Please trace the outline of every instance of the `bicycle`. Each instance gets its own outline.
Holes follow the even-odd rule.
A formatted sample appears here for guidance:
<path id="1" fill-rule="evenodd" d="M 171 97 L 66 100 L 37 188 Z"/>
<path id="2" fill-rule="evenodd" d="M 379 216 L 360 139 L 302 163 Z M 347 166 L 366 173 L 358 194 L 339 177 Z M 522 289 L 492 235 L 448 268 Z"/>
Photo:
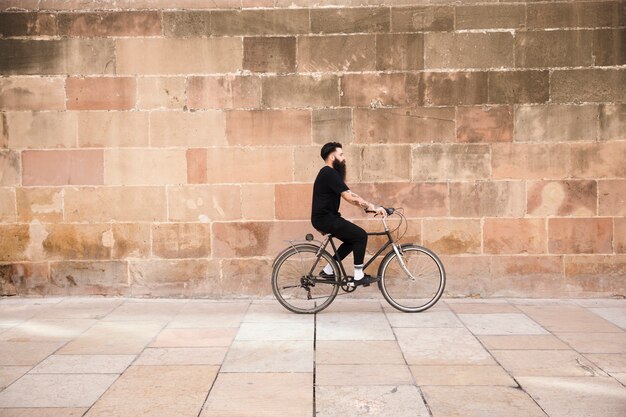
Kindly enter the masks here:
<path id="1" fill-rule="evenodd" d="M 317 313 L 329 306 L 338 294 L 340 288 L 346 293 L 350 293 L 359 288 L 354 285 L 353 277 L 347 275 L 341 261 L 337 261 L 326 249 L 329 243 L 336 254 L 337 250 L 332 234 L 322 234 L 326 236 L 323 242 L 315 240 L 312 234 L 307 234 L 304 240 L 289 240 L 290 245 L 276 256 L 272 269 L 272 290 L 279 303 L 294 313 Z M 408 228 L 408 224 L 401 208 L 385 208 L 389 216 L 396 215 L 400 217 L 400 222 L 394 230 L 390 231 L 385 217 L 381 217 L 384 228 L 384 232 L 368 232 L 368 236 L 387 235 L 387 242 L 364 264 L 364 271 L 386 249 L 391 246 L 379 266 L 377 275 L 379 288 L 387 302 L 396 309 L 405 312 L 422 312 L 433 306 L 442 296 L 445 286 L 446 276 L 443 264 L 439 258 L 432 250 L 416 244 L 398 244 Z M 334 276 L 324 277 L 319 274 L 325 265 L 319 261 L 323 260 L 331 265 Z M 405 227 L 404 233 L 400 236 L 399 230 L 404 221 Z M 398 238 L 394 240 L 393 235 L 398 230 Z"/>

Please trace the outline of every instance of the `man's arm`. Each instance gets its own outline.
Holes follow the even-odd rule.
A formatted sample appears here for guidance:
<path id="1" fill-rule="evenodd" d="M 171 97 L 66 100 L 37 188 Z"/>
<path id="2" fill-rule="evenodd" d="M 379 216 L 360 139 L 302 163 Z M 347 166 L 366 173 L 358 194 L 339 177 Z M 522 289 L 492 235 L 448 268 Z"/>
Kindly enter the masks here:
<path id="1" fill-rule="evenodd" d="M 349 203 L 360 207 L 364 210 L 369 211 L 375 211 L 379 214 L 386 215 L 385 210 L 381 207 L 376 206 L 372 203 L 368 202 L 358 195 L 350 190 L 348 190 L 341 193 L 341 197 Z"/>

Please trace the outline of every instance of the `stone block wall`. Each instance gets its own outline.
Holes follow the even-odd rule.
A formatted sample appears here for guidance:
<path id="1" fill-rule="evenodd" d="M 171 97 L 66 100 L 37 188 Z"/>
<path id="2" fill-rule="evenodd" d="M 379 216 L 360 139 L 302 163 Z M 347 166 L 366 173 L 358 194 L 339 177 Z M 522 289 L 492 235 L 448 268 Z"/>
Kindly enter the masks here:
<path id="1" fill-rule="evenodd" d="M 625 1 L 536 1 L 358 0 L 105 0 L 101 1 L 1 0 L 0 21 L 0 293 L 6 295 L 105 294 L 109 295 L 238 297 L 269 295 L 270 262 L 289 238 L 301 238 L 310 231 L 311 184 L 322 163 L 318 148 L 329 139 L 343 142 L 348 159 L 348 185 L 373 202 L 404 208 L 410 224 L 404 240 L 426 245 L 441 254 L 448 272 L 449 296 L 624 296 L 626 289 L 626 12 Z M 342 214 L 374 231 L 381 225 L 343 203 Z"/>

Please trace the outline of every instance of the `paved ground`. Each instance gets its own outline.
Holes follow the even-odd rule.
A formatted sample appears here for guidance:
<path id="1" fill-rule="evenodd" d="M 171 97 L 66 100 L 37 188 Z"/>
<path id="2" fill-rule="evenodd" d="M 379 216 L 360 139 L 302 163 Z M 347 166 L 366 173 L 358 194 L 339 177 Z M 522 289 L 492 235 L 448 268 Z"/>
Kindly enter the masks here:
<path id="1" fill-rule="evenodd" d="M 98 298 L 58 298 L 50 299 L 0 299 L 0 416 L 149 416 L 254 417 L 343 416 L 438 416 L 575 417 L 579 416 L 620 417 L 626 416 L 626 300 L 444 300 L 428 312 L 410 315 L 394 311 L 382 300 L 338 300 L 327 310 L 315 316 L 292 315 L 272 300 L 254 301 L 157 300 Z"/>

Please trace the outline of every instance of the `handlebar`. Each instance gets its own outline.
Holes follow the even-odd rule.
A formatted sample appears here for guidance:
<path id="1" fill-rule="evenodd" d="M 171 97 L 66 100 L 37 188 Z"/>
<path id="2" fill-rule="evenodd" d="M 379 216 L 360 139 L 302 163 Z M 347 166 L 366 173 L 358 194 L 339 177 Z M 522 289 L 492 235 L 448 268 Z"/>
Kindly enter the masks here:
<path id="1" fill-rule="evenodd" d="M 392 215 L 395 211 L 395 209 L 393 208 L 389 208 L 383 207 L 388 215 Z M 376 211 L 369 210 L 365 210 L 366 213 L 376 213 Z"/>

